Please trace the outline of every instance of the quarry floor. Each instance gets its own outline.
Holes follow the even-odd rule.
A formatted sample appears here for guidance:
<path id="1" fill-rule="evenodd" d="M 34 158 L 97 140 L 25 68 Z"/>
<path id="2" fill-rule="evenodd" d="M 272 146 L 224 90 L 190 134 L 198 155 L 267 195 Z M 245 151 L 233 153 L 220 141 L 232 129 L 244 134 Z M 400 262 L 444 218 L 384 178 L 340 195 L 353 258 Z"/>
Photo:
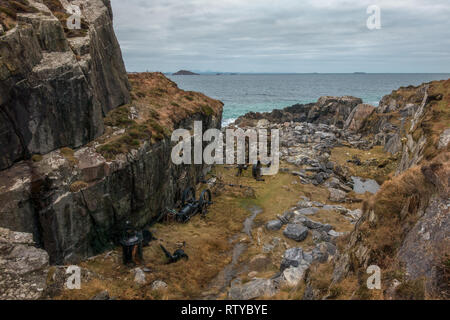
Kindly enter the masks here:
<path id="1" fill-rule="evenodd" d="M 113 299 L 227 299 L 227 292 L 231 281 L 239 277 L 244 283 L 253 277 L 262 278 L 269 278 L 277 274 L 284 251 L 292 247 L 301 247 L 306 250 L 312 249 L 314 245 L 311 234 L 300 244 L 283 236 L 282 231 L 268 231 L 264 225 L 291 208 L 304 196 L 324 204 L 337 204 L 328 201 L 329 193 L 326 187 L 301 184 L 299 179 L 288 171 L 297 169 L 285 163 L 281 163 L 282 170 L 275 176 L 265 176 L 265 181 L 257 182 L 251 177 L 251 169 L 244 171 L 242 177 L 236 177 L 237 168 L 225 166 L 215 166 L 207 178 L 214 177 L 224 185 L 213 188 L 213 203 L 209 208 L 207 217 L 196 216 L 187 223 L 164 222 L 153 225 L 150 230 L 157 239 L 144 248 L 144 264 L 139 267 L 145 271 L 146 284 L 139 284 L 134 281 L 135 277 L 134 269 L 121 264 L 121 248 L 99 255 L 79 264 L 83 269 L 88 269 L 90 276 L 81 284 L 81 290 L 63 290 L 53 299 L 90 299 L 105 289 Z M 337 232 L 350 232 L 354 226 L 342 215 L 334 211 L 321 211 L 314 215 L 314 220 L 332 225 Z M 339 164 L 347 166 L 349 170 L 359 170 L 362 178 L 367 171 L 367 178 L 375 177 L 373 170 L 364 170 L 346 162 L 356 153 L 362 158 L 369 156 L 367 151 L 340 148 L 334 151 L 332 156 Z M 168 265 L 159 244 L 163 244 L 171 253 L 181 247 L 189 255 L 189 259 Z M 303 292 L 301 287 L 296 288 L 283 288 L 271 299 L 301 299 Z M 275 237 L 281 240 L 269 253 L 263 251 L 263 245 L 272 243 Z M 166 290 L 156 290 L 151 286 L 157 279 L 167 284 Z M 340 204 L 352 210 L 362 207 L 362 202 Z M 356 194 L 352 192 L 351 197 L 362 201 L 368 198 L 370 194 Z M 377 157 L 386 156 L 379 150 L 374 150 Z M 383 180 L 380 175 L 387 176 L 388 172 L 378 173 L 378 181 Z M 197 186 L 198 190 L 204 190 L 208 186 L 204 184 Z M 263 265 L 255 257 L 263 255 Z M 247 232 L 244 232 L 244 223 L 247 219 Z"/>

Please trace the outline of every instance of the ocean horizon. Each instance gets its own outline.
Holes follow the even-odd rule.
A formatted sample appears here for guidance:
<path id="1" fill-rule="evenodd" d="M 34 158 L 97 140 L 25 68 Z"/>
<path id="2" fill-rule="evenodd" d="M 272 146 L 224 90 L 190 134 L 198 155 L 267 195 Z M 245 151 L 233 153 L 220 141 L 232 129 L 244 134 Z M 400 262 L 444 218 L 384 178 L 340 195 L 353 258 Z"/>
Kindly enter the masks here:
<path id="1" fill-rule="evenodd" d="M 167 76 L 172 80 L 183 90 L 201 92 L 224 103 L 223 118 L 222 125 L 225 126 L 235 121 L 238 117 L 250 112 L 269 112 L 275 109 L 281 109 L 299 103 L 303 104 L 316 102 L 322 96 L 354 96 L 362 99 L 364 103 L 377 106 L 382 97 L 401 87 L 420 84 L 436 80 L 450 79 L 450 73 L 240 73 L 234 74 L 230 72 L 217 74 L 211 74 Z"/>

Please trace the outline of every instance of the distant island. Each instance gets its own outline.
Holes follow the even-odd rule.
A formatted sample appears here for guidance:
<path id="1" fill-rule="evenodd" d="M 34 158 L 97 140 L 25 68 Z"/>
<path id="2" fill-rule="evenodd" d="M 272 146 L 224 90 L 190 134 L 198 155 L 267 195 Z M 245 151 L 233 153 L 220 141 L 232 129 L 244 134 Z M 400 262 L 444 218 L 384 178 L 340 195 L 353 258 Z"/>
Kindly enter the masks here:
<path id="1" fill-rule="evenodd" d="M 181 70 L 175 73 L 172 74 L 174 75 L 199 75 L 199 74 L 189 71 L 185 70 Z"/>

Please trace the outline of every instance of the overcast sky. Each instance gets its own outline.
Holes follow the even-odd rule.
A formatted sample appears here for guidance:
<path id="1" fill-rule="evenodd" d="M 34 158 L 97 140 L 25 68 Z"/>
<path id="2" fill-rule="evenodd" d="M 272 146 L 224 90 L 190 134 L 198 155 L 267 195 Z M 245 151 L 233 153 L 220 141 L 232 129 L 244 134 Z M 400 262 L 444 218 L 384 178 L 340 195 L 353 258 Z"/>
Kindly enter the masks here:
<path id="1" fill-rule="evenodd" d="M 172 72 L 180 69 L 229 72 L 434 72 L 450 72 L 450 0 L 269 0 L 112 0 L 115 30 L 121 46 L 128 71 L 155 71 Z M 366 23 L 370 15 L 365 11 L 369 5 L 378 5 L 381 10 L 381 30 L 368 30 Z"/>

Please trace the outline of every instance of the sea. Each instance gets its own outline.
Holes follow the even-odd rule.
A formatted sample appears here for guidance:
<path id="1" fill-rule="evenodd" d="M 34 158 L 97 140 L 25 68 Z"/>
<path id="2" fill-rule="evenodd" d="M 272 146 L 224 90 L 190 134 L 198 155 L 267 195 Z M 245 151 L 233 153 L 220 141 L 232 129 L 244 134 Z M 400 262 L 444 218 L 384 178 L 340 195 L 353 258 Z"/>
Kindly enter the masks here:
<path id="1" fill-rule="evenodd" d="M 377 106 L 382 97 L 403 86 L 415 85 L 436 80 L 450 79 L 450 74 L 375 74 L 371 73 L 339 74 L 318 74 L 213 74 L 203 75 L 167 76 L 172 80 L 183 90 L 202 92 L 208 96 L 220 100 L 224 103 L 223 120 L 224 127 L 240 116 L 250 112 L 269 112 L 275 109 L 281 109 L 299 103 L 307 103 L 316 102 L 320 96 L 341 96 L 348 95 L 360 98 L 366 103 Z"/>

